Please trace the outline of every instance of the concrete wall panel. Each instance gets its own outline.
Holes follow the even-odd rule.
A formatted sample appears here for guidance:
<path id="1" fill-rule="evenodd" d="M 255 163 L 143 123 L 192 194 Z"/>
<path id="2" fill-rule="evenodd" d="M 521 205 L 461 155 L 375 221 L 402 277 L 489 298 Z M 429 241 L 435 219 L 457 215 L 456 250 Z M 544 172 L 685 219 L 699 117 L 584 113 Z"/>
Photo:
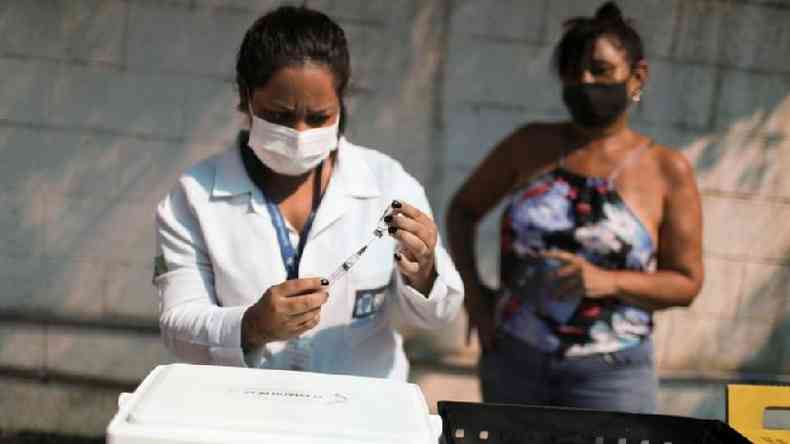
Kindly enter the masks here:
<path id="1" fill-rule="evenodd" d="M 0 324 L 0 364 L 28 369 L 42 367 L 92 378 L 139 378 L 158 362 L 170 362 L 157 336 L 103 331 L 78 325 L 87 318 L 111 325 L 129 317 L 154 324 L 158 305 L 150 283 L 154 241 L 153 211 L 183 171 L 199 160 L 225 149 L 246 124 L 237 106 L 233 63 L 245 29 L 262 13 L 284 2 L 225 0 L 20 0 L 0 2 L 0 202 L 7 209 L 0 218 L 0 278 L 6 290 L 0 300 L 0 309 L 70 319 L 76 327 L 54 330 L 45 323 Z M 633 127 L 687 155 L 695 168 L 704 199 L 706 284 L 692 307 L 657 313 L 655 339 L 661 376 L 661 412 L 709 417 L 723 416 L 721 385 L 672 378 L 782 379 L 790 375 L 790 340 L 787 267 L 790 262 L 790 174 L 790 48 L 790 8 L 777 1 L 619 0 L 644 37 L 651 75 L 642 104 L 632 110 Z M 390 154 L 424 184 L 442 232 L 449 199 L 494 144 L 526 122 L 566 119 L 559 82 L 551 71 L 551 55 L 566 17 L 592 14 L 598 5 L 580 0 L 453 0 L 419 1 L 309 0 L 307 4 L 327 12 L 344 26 L 351 48 L 353 75 L 349 98 L 349 140 Z M 22 415 L 0 416 L 0 428 L 26 428 L 101 435 L 118 396 L 93 387 L 13 381 L 0 395 L 0 411 L 11 405 Z M 464 317 L 438 335 L 409 336 L 410 345 L 423 342 L 434 348 L 439 372 L 418 364 L 413 375 L 431 398 L 479 400 L 473 366 L 479 349 L 463 345 Z M 498 228 L 501 205 L 482 222 L 476 244 L 482 280 L 494 286 L 498 280 Z"/>

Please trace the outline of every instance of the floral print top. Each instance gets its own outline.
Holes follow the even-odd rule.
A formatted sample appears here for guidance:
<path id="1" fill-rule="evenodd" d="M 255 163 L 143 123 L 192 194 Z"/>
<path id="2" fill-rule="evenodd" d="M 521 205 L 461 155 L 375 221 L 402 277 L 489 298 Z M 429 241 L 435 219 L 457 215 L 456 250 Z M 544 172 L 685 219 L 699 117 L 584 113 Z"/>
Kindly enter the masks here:
<path id="1" fill-rule="evenodd" d="M 573 294 L 558 294 L 549 275 L 562 264 L 541 256 L 540 252 L 551 249 L 559 249 L 580 255 L 593 264 L 606 269 L 654 271 L 656 266 L 655 247 L 648 231 L 615 190 L 616 172 L 607 178 L 583 176 L 567 170 L 562 165 L 532 180 L 513 194 L 503 215 L 501 227 L 501 274 L 503 291 L 497 305 L 498 328 L 546 352 L 557 352 L 567 356 L 577 356 L 618 351 L 638 344 L 652 332 L 652 316 L 649 312 L 612 298 L 589 299 Z"/>

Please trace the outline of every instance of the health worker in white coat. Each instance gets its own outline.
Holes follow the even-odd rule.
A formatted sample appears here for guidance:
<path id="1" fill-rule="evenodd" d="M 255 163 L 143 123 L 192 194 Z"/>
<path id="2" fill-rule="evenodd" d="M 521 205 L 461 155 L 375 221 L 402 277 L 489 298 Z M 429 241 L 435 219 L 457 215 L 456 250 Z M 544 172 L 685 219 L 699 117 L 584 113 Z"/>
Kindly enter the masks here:
<path id="1" fill-rule="evenodd" d="M 438 329 L 453 321 L 463 302 L 463 284 L 440 240 L 423 187 L 395 160 L 379 152 L 351 144 L 341 135 L 346 120 L 343 98 L 350 76 L 349 52 L 343 30 L 325 14 L 302 7 L 281 7 L 259 18 L 246 33 L 239 51 L 236 69 L 241 111 L 248 115 L 251 130 L 242 132 L 234 146 L 198 164 L 185 173 L 157 209 L 157 252 L 154 282 L 161 300 L 160 325 L 165 344 L 178 358 L 194 363 L 284 369 L 406 379 L 409 369 L 400 334 L 393 328 L 393 319 L 424 329 Z M 342 264 L 360 250 L 365 251 L 346 273 Z"/>

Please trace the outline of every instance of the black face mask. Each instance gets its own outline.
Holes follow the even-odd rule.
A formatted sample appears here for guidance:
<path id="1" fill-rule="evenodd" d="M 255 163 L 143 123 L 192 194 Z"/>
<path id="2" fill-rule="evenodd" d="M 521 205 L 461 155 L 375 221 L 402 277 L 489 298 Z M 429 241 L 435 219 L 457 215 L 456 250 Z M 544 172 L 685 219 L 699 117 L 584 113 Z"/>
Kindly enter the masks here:
<path id="1" fill-rule="evenodd" d="M 571 115 L 574 122 L 584 127 L 604 127 L 614 122 L 627 108 L 629 101 L 625 82 L 620 83 L 608 84 L 593 83 L 568 85 L 563 87 L 563 100 Z"/>

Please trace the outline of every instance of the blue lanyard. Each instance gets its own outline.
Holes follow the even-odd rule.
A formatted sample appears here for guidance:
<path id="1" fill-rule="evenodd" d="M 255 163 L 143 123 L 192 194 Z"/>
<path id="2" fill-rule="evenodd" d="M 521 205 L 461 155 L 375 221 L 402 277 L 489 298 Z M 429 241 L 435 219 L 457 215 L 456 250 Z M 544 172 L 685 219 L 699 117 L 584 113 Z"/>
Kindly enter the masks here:
<path id="1" fill-rule="evenodd" d="M 313 208 L 304 225 L 297 248 L 295 250 L 292 244 L 286 227 L 284 219 L 276 204 L 264 196 L 267 209 L 272 219 L 275 228 L 283 262 L 287 273 L 287 280 L 299 278 L 299 265 L 316 212 L 317 208 Z"/>
<path id="2" fill-rule="evenodd" d="M 287 280 L 297 279 L 299 275 L 299 268 L 301 257 L 321 199 L 321 179 L 323 162 L 316 168 L 314 179 L 314 187 L 313 202 L 311 211 L 303 227 L 297 248 L 295 249 L 292 244 L 286 226 L 285 221 L 277 205 L 266 197 L 265 193 L 263 193 L 264 200 L 268 211 L 271 217 L 277 236 L 282 258 L 287 274 Z"/>
<path id="3" fill-rule="evenodd" d="M 261 178 L 264 173 L 263 164 L 246 144 L 246 137 L 242 133 L 240 140 L 242 160 L 246 170 L 252 180 L 261 191 L 266 207 L 271 217 L 277 236 L 282 258 L 287 274 L 287 280 L 298 279 L 300 260 L 306 244 L 309 233 L 322 198 L 321 185 L 323 162 L 318 165 L 315 172 L 312 208 L 300 234 L 300 239 L 297 248 L 292 245 L 284 219 L 276 203 L 271 201 L 266 195 Z"/>

